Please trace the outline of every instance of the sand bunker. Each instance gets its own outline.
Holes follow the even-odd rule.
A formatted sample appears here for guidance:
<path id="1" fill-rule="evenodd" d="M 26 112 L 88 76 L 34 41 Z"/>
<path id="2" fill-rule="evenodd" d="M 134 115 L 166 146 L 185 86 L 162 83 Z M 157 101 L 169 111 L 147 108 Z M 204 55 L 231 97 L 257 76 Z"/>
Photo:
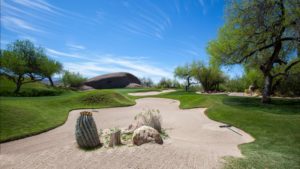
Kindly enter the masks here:
<path id="1" fill-rule="evenodd" d="M 143 92 L 129 93 L 127 94 L 134 96 L 149 96 L 158 95 L 163 93 L 167 93 L 177 91 L 173 89 L 167 89 L 169 90 L 157 91 Z"/>
<path id="2" fill-rule="evenodd" d="M 132 121 L 135 115 L 145 109 L 159 109 L 163 119 L 163 127 L 166 128 L 170 138 L 166 139 L 163 145 L 151 144 L 147 144 L 140 146 L 135 146 L 131 147 L 125 146 L 110 149 L 102 148 L 92 151 L 85 151 L 78 149 L 75 139 L 74 130 L 76 119 L 79 115 L 80 110 L 75 110 L 70 112 L 68 119 L 64 125 L 50 131 L 34 136 L 23 139 L 1 144 L 0 168 L 28 168 L 32 169 L 45 168 L 87 168 L 91 169 L 96 168 L 111 169 L 128 168 L 151 169 L 164 168 L 168 169 L 179 168 L 203 168 L 207 169 L 212 168 L 220 168 L 222 164 L 222 157 L 227 156 L 242 157 L 241 153 L 237 146 L 240 144 L 253 141 L 252 137 L 246 133 L 236 128 L 232 127 L 235 133 L 227 128 L 219 128 L 223 124 L 208 119 L 204 112 L 205 108 L 200 108 L 184 110 L 179 109 L 179 102 L 175 100 L 156 98 L 144 98 L 136 100 L 137 104 L 130 107 L 87 110 L 92 111 L 98 128 L 127 127 Z"/>

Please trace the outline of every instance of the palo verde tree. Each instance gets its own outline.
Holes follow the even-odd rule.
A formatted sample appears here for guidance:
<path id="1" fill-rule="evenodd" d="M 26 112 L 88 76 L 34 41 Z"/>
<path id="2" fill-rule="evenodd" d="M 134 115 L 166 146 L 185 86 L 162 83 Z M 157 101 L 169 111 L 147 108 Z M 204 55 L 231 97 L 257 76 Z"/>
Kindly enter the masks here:
<path id="1" fill-rule="evenodd" d="M 55 73 L 59 72 L 61 68 L 61 64 L 52 60 L 47 57 L 42 48 L 35 47 L 33 43 L 27 40 L 18 40 L 10 44 L 9 43 L 7 50 L 2 50 L 0 57 L 0 75 L 5 77 L 11 80 L 16 84 L 16 88 L 14 93 L 19 93 L 22 85 L 26 83 L 29 83 L 43 80 L 45 77 L 49 78 Z"/>
<path id="2" fill-rule="evenodd" d="M 244 0 L 242 1 L 234 0 L 228 3 L 227 18 L 225 25 L 220 30 L 217 39 L 210 42 L 208 46 L 208 52 L 215 60 L 219 60 L 224 65 L 252 63 L 259 66 L 259 68 L 263 75 L 264 81 L 262 103 L 268 103 L 271 101 L 270 97 L 274 78 L 287 74 L 291 68 L 300 62 L 299 49 L 300 51 L 300 1 L 290 0 Z M 279 66 L 283 67 L 281 72 L 273 71 Z"/>
<path id="3" fill-rule="evenodd" d="M 196 63 L 197 62 L 192 62 L 192 64 L 188 64 L 188 63 L 183 66 L 179 66 L 175 69 L 174 73 L 175 77 L 179 77 L 177 78 L 186 80 L 186 83 L 185 90 L 188 91 L 190 86 L 194 83 L 192 82 L 193 74 L 193 69 L 195 69 Z"/>

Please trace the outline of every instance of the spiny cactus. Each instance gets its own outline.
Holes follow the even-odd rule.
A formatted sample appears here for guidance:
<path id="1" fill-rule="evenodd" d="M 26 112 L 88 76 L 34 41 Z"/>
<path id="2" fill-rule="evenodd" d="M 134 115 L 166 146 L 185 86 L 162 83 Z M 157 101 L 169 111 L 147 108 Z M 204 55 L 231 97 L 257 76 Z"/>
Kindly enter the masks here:
<path id="1" fill-rule="evenodd" d="M 80 112 L 80 117 L 78 117 L 76 125 L 75 136 L 76 134 L 76 140 L 79 146 L 83 148 L 93 148 L 98 146 L 101 145 L 97 131 L 97 129 L 96 125 L 92 116 L 92 113 L 87 111 L 82 111 L 84 112 Z"/>

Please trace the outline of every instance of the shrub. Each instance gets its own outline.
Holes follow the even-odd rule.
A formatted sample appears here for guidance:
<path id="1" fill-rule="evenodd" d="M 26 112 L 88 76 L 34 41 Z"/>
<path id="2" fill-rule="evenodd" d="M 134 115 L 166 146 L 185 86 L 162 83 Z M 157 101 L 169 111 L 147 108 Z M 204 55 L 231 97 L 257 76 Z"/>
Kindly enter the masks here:
<path id="1" fill-rule="evenodd" d="M 62 78 L 62 81 L 65 87 L 78 87 L 87 79 L 85 78 L 81 75 L 82 74 L 66 71 L 65 71 Z"/>
<path id="2" fill-rule="evenodd" d="M 161 111 L 157 110 L 152 109 L 154 110 L 149 109 L 149 110 L 139 113 L 135 118 L 135 120 L 141 121 L 143 125 L 149 126 L 155 129 L 160 133 L 162 132 L 161 121 L 162 121 L 161 117 L 160 112 Z"/>

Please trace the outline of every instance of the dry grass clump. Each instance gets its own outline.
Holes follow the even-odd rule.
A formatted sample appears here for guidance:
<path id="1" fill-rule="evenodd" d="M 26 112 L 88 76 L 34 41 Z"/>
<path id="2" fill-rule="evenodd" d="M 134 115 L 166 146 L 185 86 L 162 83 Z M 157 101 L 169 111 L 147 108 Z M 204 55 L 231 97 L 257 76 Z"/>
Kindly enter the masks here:
<path id="1" fill-rule="evenodd" d="M 134 119 L 140 122 L 144 125 L 149 126 L 155 129 L 160 133 L 162 132 L 162 126 L 161 128 L 162 119 L 159 110 L 150 109 L 145 111 L 144 111 L 138 114 Z"/>

